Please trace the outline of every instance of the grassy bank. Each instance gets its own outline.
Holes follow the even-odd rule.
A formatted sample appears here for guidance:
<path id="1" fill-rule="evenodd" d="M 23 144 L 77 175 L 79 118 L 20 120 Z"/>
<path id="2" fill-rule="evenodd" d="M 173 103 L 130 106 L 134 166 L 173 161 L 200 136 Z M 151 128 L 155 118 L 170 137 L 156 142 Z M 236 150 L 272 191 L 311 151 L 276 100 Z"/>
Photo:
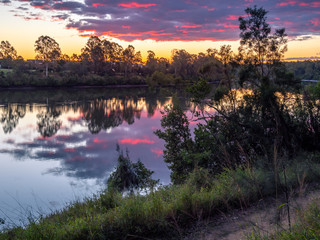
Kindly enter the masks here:
<path id="1" fill-rule="evenodd" d="M 286 167 L 287 184 L 285 184 L 283 172 L 279 171 L 279 181 L 276 188 L 273 170 L 260 167 L 244 168 L 239 168 L 232 170 L 226 170 L 213 179 L 207 175 L 207 171 L 197 169 L 190 176 L 187 182 L 181 185 L 163 187 L 147 195 L 133 195 L 125 196 L 112 190 L 106 191 L 83 202 L 75 202 L 62 211 L 53 213 L 49 216 L 37 219 L 24 228 L 7 229 L 0 235 L 0 239 L 141 239 L 146 238 L 159 239 L 178 238 L 188 233 L 188 230 L 192 224 L 233 208 L 245 208 L 251 203 L 267 196 L 274 195 L 277 190 L 279 195 L 285 187 L 293 189 L 309 182 L 320 180 L 320 169 L 319 156 L 313 155 L 302 155 Z"/>
<path id="2" fill-rule="evenodd" d="M 283 229 L 274 233 L 266 235 L 265 234 L 255 233 L 247 237 L 248 240 L 302 240 L 311 239 L 315 240 L 320 239 L 320 206 L 319 202 L 314 201 L 308 205 L 306 209 L 300 209 L 297 211 L 298 217 L 297 222 L 293 225 L 291 229 Z"/>

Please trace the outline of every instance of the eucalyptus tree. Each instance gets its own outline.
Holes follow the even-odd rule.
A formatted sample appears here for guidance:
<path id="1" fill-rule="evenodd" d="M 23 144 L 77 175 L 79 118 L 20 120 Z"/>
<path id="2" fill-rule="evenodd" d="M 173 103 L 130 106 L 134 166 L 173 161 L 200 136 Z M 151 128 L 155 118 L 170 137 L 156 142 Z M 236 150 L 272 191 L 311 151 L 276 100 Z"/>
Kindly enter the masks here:
<path id="1" fill-rule="evenodd" d="M 281 64 L 281 58 L 283 58 L 284 54 L 287 50 L 287 36 L 284 28 L 276 29 L 273 34 L 270 26 L 267 22 L 267 12 L 265 9 L 254 6 L 254 8 L 247 8 L 245 11 L 247 15 L 246 17 L 239 17 L 240 26 L 239 27 L 241 31 L 240 36 L 240 45 L 239 51 L 243 58 L 244 68 L 240 75 L 240 83 L 248 81 L 255 85 L 260 86 L 262 80 L 275 80 L 276 76 L 276 70 Z"/>
<path id="2" fill-rule="evenodd" d="M 4 59 L 8 59 L 13 60 L 17 59 L 17 52 L 13 46 L 7 41 L 1 41 L 0 48 L 0 58 Z"/>
<path id="3" fill-rule="evenodd" d="M 141 60 L 141 53 L 137 52 L 136 54 L 135 49 L 132 45 L 130 45 L 125 49 L 123 50 L 122 55 L 122 61 L 124 65 L 124 73 L 126 78 L 128 77 L 128 73 L 131 69 L 133 65 L 140 62 Z"/>
<path id="4" fill-rule="evenodd" d="M 12 68 L 13 63 L 14 62 L 12 61 L 17 59 L 17 52 L 13 46 L 7 41 L 1 41 L 0 48 L 0 58 L 2 66 L 8 68 Z"/>
<path id="5" fill-rule="evenodd" d="M 174 72 L 176 76 L 179 76 L 183 78 L 184 79 L 189 78 L 187 77 L 192 76 L 193 72 L 192 73 L 193 67 L 193 62 L 195 58 L 195 55 L 193 55 L 187 52 L 187 51 L 183 49 L 179 50 L 175 49 L 173 50 L 172 51 L 172 67 L 174 68 Z"/>
<path id="6" fill-rule="evenodd" d="M 155 72 L 158 62 L 158 59 L 153 51 L 150 50 L 146 53 L 148 53 L 146 64 L 147 69 L 148 67 L 149 73 L 149 74 Z"/>
<path id="7" fill-rule="evenodd" d="M 114 74 L 118 69 L 119 71 L 119 62 L 120 62 L 122 57 L 123 47 L 117 43 L 111 41 L 105 40 L 102 41 L 104 52 L 104 58 L 108 67 L 109 73 L 110 74 Z"/>
<path id="8" fill-rule="evenodd" d="M 61 55 L 61 50 L 58 43 L 52 38 L 48 36 L 43 36 L 42 34 L 36 41 L 34 47 L 35 45 L 35 51 L 37 54 L 36 59 L 42 60 L 46 65 L 46 71 L 45 69 L 46 77 L 48 77 L 48 65 L 50 61 L 59 60 L 59 59 Z"/>
<path id="9" fill-rule="evenodd" d="M 91 36 L 88 40 L 85 46 L 82 50 L 82 58 L 87 61 L 93 63 L 93 69 L 94 73 L 102 73 L 104 64 L 105 54 L 103 46 L 103 41 L 100 40 L 99 37 L 95 36 Z"/>

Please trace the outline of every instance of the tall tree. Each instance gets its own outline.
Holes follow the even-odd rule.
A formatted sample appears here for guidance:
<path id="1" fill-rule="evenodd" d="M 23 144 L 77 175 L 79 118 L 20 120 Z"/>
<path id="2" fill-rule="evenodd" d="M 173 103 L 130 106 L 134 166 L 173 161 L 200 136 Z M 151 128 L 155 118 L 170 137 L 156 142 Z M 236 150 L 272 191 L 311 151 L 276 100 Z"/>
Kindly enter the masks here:
<path id="1" fill-rule="evenodd" d="M 192 70 L 193 70 L 192 66 L 195 56 L 189 53 L 185 50 L 184 49 L 180 50 L 175 49 L 173 50 L 172 51 L 172 65 L 174 69 L 175 75 L 178 76 L 183 77 L 181 78 L 185 79 L 189 76 L 192 75 Z"/>
<path id="2" fill-rule="evenodd" d="M 7 59 L 15 60 L 17 57 L 17 52 L 13 46 L 7 41 L 1 41 L 0 48 L 0 58 Z"/>
<path id="3" fill-rule="evenodd" d="M 91 36 L 88 40 L 85 46 L 82 50 L 82 54 L 84 59 L 88 60 L 88 61 L 93 63 L 94 71 L 96 73 L 102 73 L 103 69 L 103 65 L 105 58 L 105 54 L 103 46 L 103 42 L 96 36 Z"/>
<path id="4" fill-rule="evenodd" d="M 117 43 L 106 40 L 102 40 L 103 44 L 104 56 L 109 74 L 115 74 L 119 67 L 119 61 L 121 61 L 123 49 L 122 46 Z"/>
<path id="5" fill-rule="evenodd" d="M 155 53 L 153 51 L 149 50 L 148 53 L 147 59 L 146 66 L 151 74 L 154 72 L 155 72 L 157 66 L 158 60 L 156 57 Z"/>
<path id="6" fill-rule="evenodd" d="M 132 66 L 135 62 L 136 61 L 135 56 L 135 48 L 131 45 L 129 45 L 122 53 L 122 60 L 124 64 L 124 72 L 126 79 L 128 75 L 128 71 L 132 68 Z"/>
<path id="7" fill-rule="evenodd" d="M 254 6 L 254 8 L 247 8 L 245 11 L 248 17 L 239 17 L 240 26 L 239 27 L 241 31 L 240 36 L 241 39 L 239 51 L 243 58 L 246 68 L 240 73 L 240 83 L 247 81 L 259 86 L 262 80 L 275 80 L 275 69 L 280 65 L 282 57 L 287 50 L 287 41 L 284 27 L 281 29 L 276 29 L 272 35 L 270 26 L 267 22 L 267 12 L 265 9 Z"/>
<path id="8" fill-rule="evenodd" d="M 48 66 L 49 62 L 54 60 L 58 60 L 61 54 L 61 50 L 58 43 L 52 38 L 48 36 L 44 36 L 42 35 L 36 40 L 35 45 L 35 51 L 37 54 L 36 58 L 41 60 L 45 62 L 46 66 L 46 77 L 48 77 Z"/>

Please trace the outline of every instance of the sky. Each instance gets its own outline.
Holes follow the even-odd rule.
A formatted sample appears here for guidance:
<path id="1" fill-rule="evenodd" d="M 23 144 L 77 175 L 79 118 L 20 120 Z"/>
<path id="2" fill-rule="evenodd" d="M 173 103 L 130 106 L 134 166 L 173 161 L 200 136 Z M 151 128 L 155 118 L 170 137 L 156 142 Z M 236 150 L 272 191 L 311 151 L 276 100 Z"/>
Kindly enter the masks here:
<path id="1" fill-rule="evenodd" d="M 303 59 L 308 58 L 315 59 L 320 58 L 320 0 L 169 0 L 30 0 L 0 0 L 0 40 L 7 40 L 13 45 L 20 55 L 26 59 L 34 58 L 34 43 L 40 35 L 47 35 L 53 38 L 59 43 L 63 53 L 70 54 L 75 53 L 79 54 L 90 36 L 94 35 L 117 42 L 125 48 L 130 44 L 134 46 L 136 51 L 140 51 L 145 59 L 148 50 L 154 51 L 158 57 L 171 57 L 171 49 L 184 49 L 191 53 L 205 52 L 209 48 L 220 48 L 221 45 L 230 44 L 236 53 L 239 43 L 239 16 L 244 16 L 244 10 L 248 7 L 262 7 L 268 11 L 268 21 L 273 29 L 285 27 L 289 38 L 288 47 L 289 51 L 285 54 L 286 58 Z"/>

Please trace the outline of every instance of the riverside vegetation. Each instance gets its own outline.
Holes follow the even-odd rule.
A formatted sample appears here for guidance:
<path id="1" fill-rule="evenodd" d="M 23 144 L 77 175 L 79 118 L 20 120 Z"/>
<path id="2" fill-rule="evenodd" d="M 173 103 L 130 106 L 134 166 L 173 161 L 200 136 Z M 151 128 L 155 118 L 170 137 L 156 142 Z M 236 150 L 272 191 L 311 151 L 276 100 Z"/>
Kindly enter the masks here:
<path id="1" fill-rule="evenodd" d="M 214 66 L 220 68 L 221 78 L 219 86 L 212 94 L 207 79 L 202 79 L 187 90 L 193 94 L 195 103 L 199 105 L 193 117 L 200 120 L 192 136 L 189 127 L 189 120 L 176 102 L 173 106 L 166 107 L 161 123 L 163 129 L 154 133 L 165 141 L 164 159 L 171 171 L 172 184 L 168 186 L 159 186 L 151 178 L 152 173 L 140 163 L 132 163 L 128 156 L 119 151 L 118 166 L 111 176 L 105 191 L 83 202 L 76 202 L 61 211 L 31 219 L 27 226 L 4 230 L 0 235 L 0 239 L 155 239 L 182 238 L 198 222 L 234 208 L 245 208 L 251 203 L 268 196 L 285 195 L 283 206 L 289 210 L 290 206 L 290 193 L 307 183 L 319 181 L 320 177 L 320 104 L 320 83 L 313 87 L 302 87 L 287 70 L 281 60 L 287 49 L 285 29 L 277 29 L 273 33 L 267 21 L 267 12 L 262 8 L 246 8 L 246 17 L 239 17 L 241 45 L 238 55 L 233 54 L 229 47 L 222 47 L 220 64 Z M 310 210 L 301 219 L 302 224 L 293 225 L 287 230 L 275 234 L 274 239 L 298 239 L 319 238 L 319 207 L 313 205 Z M 211 64 L 202 69 L 202 73 L 210 75 Z M 216 110 L 214 114 L 209 114 L 208 108 Z M 252 235 L 252 239 L 259 239 L 265 237 Z"/>

